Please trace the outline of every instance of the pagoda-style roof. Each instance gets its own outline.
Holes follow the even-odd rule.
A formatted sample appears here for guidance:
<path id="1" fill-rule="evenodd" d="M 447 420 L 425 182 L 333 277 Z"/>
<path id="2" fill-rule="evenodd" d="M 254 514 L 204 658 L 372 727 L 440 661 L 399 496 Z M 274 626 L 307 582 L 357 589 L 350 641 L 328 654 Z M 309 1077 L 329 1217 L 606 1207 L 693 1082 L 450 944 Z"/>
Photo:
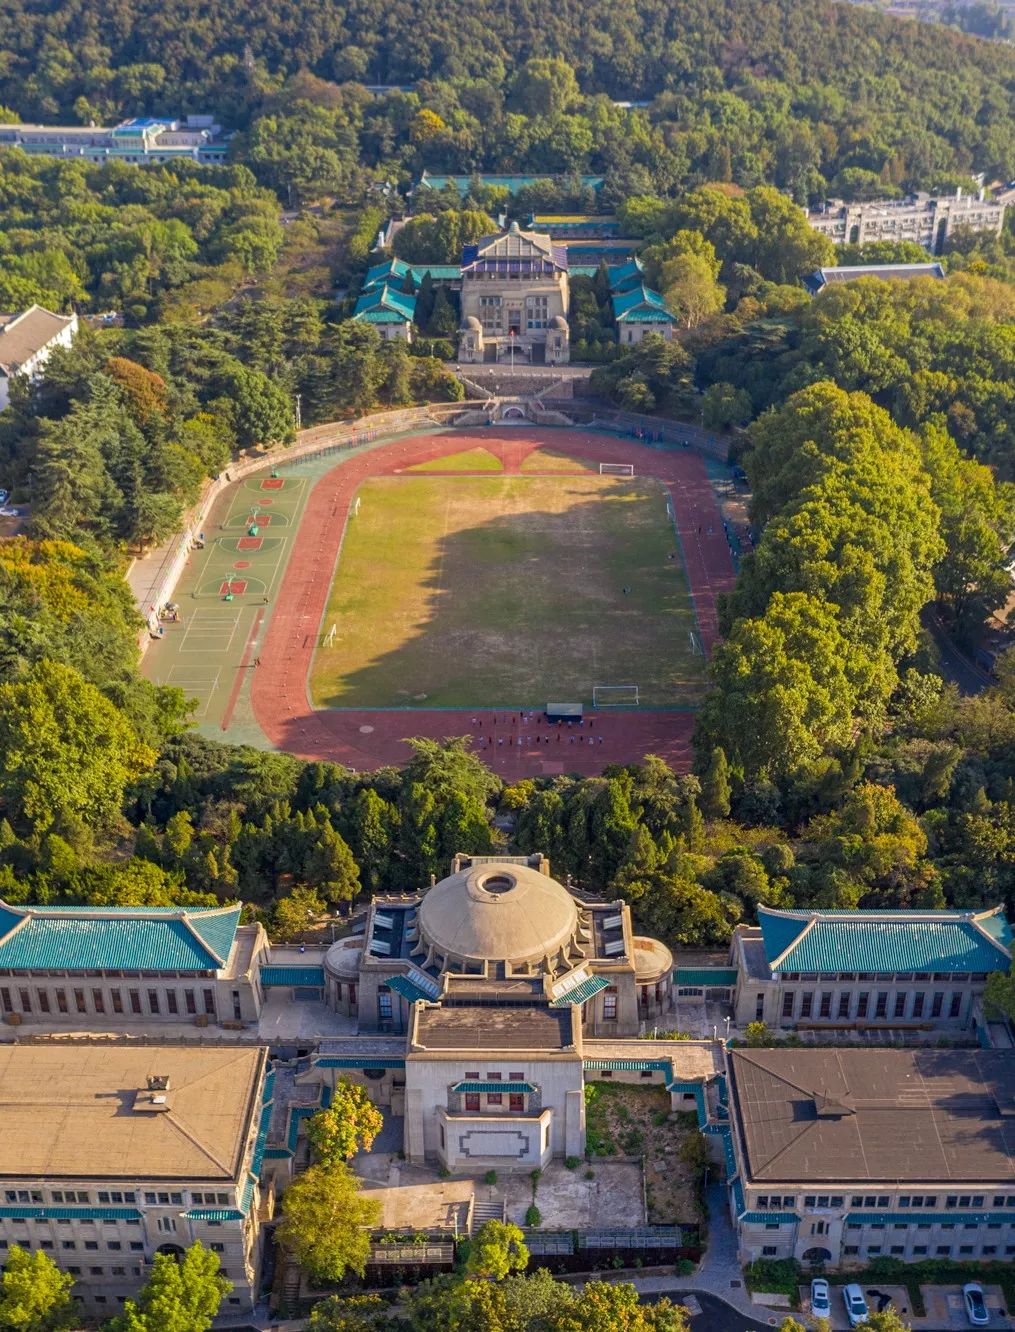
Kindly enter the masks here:
<path id="1" fill-rule="evenodd" d="M 240 917 L 240 907 L 193 908 L 48 906 L 15 906 L 0 902 L 0 968 L 14 970 L 59 970 L 218 971 L 227 965 Z"/>
<path id="2" fill-rule="evenodd" d="M 623 263 L 608 270 L 610 293 L 624 292 L 643 285 L 643 265 L 637 257 L 632 256 Z"/>
<path id="3" fill-rule="evenodd" d="M 506 276 L 512 273 L 531 275 L 549 275 L 568 271 L 567 247 L 555 245 L 548 234 L 521 230 L 516 222 L 508 230 L 482 239 L 463 248 L 462 265 L 463 276 L 479 273 L 489 273 Z"/>
<path id="4" fill-rule="evenodd" d="M 366 322 L 381 323 L 397 323 L 412 322 L 415 312 L 416 296 L 402 293 L 383 283 L 362 293 L 356 303 L 352 318 Z"/>
<path id="5" fill-rule="evenodd" d="M 612 301 L 615 320 L 619 323 L 628 322 L 642 323 L 646 322 L 675 323 L 676 317 L 667 307 L 662 296 L 640 282 L 626 291 L 615 292 L 612 297 Z"/>
<path id="6" fill-rule="evenodd" d="M 1009 969 L 1012 932 L 1001 907 L 979 911 L 846 911 L 836 912 L 777 910 L 759 906 L 758 914 L 766 958 L 772 972 L 838 973 L 843 972 L 883 973 L 942 972 L 984 973 Z"/>

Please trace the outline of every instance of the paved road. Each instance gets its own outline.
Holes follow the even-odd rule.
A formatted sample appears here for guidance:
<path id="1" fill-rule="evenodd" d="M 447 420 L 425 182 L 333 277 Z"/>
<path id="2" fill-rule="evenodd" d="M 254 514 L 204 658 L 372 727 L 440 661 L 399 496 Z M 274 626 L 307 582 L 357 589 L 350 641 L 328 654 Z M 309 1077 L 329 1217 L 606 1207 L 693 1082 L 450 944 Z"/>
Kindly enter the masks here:
<path id="1" fill-rule="evenodd" d="M 940 654 L 941 671 L 945 679 L 955 684 L 961 693 L 967 696 L 979 694 L 992 683 L 990 676 L 972 662 L 955 647 L 938 616 L 928 606 L 920 617 L 923 624 L 933 638 Z"/>
<path id="2" fill-rule="evenodd" d="M 717 1296 L 703 1291 L 688 1291 L 684 1288 L 646 1294 L 642 1299 L 643 1303 L 654 1304 L 666 1296 L 676 1303 L 683 1302 L 690 1295 L 694 1295 L 701 1307 L 701 1314 L 692 1316 L 690 1324 L 692 1332 L 771 1332 L 772 1325 L 778 1327 L 789 1311 L 779 1311 L 772 1315 L 773 1322 L 753 1320 Z"/>

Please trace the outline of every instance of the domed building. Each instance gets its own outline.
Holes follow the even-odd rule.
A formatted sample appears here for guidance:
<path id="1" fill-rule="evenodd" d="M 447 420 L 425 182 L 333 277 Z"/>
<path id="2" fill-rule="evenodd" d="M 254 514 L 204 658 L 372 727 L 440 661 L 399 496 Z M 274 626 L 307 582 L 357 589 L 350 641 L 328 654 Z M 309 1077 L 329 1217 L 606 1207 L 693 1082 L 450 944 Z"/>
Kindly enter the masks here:
<path id="1" fill-rule="evenodd" d="M 589 1068 L 602 1077 L 632 1073 L 665 1081 L 678 1103 L 698 1098 L 695 1085 L 678 1083 L 673 1058 L 698 1056 L 695 1051 L 658 1041 L 640 1063 L 623 1056 L 645 1045 L 637 1039 L 642 1023 L 655 1021 L 672 1006 L 672 956 L 663 943 L 633 934 L 628 905 L 584 900 L 552 877 L 545 857 L 456 856 L 450 875 L 416 895 L 376 897 L 369 907 L 364 935 L 334 943 L 323 966 L 327 1003 L 358 1020 L 357 1037 L 323 1043 L 313 1065 L 363 1079 L 375 1100 L 404 1118 L 404 1151 L 408 1161 L 438 1160 L 451 1169 L 490 1165 L 530 1169 L 555 1157 L 580 1156 L 584 1148 L 584 1084 Z"/>

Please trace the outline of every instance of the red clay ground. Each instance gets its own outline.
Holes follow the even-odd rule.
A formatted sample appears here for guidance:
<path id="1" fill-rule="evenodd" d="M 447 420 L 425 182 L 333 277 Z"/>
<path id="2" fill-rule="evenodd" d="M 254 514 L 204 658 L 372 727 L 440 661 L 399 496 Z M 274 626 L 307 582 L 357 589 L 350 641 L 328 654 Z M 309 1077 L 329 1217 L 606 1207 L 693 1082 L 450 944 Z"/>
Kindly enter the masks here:
<path id="1" fill-rule="evenodd" d="M 503 428 L 467 433 L 456 430 L 396 441 L 346 460 L 318 481 L 307 504 L 253 678 L 251 696 L 257 722 L 274 746 L 306 758 L 331 760 L 361 770 L 407 760 L 406 737 L 473 735 L 477 754 L 505 780 L 565 772 L 598 773 L 609 763 L 641 761 L 649 752 L 662 756 L 677 770 L 688 769 L 695 714 L 685 711 L 601 711 L 580 731 L 525 724 L 518 713 L 466 710 L 311 710 L 306 683 L 352 496 L 366 477 L 393 474 L 410 466 L 474 447 L 486 448 L 501 460 L 505 473 L 518 473 L 527 454 L 540 447 L 591 461 L 632 463 L 636 474 L 656 478 L 667 487 L 672 498 L 689 586 L 707 653 L 717 637 L 716 595 L 733 587 L 735 574 L 716 499 L 701 457 L 689 451 L 656 450 L 629 440 L 580 431 Z"/>

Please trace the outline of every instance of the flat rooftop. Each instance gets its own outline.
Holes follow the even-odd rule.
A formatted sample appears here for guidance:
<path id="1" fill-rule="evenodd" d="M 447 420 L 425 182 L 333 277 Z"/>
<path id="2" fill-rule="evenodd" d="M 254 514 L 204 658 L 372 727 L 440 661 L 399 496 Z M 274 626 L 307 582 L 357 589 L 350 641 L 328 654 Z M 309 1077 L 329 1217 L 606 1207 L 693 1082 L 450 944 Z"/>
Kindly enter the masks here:
<path id="1" fill-rule="evenodd" d="M 0 1046 L 0 1177 L 59 1179 L 202 1180 L 226 1182 L 239 1179 L 253 1115 L 259 1110 L 267 1048 L 158 1046 L 136 1047 L 63 1043 L 56 1045 Z M 165 1109 L 136 1110 L 135 1095 L 147 1095 L 148 1077 L 169 1078 Z"/>
<path id="2" fill-rule="evenodd" d="M 359 1195 L 363 1198 L 378 1201 L 382 1213 L 373 1230 L 446 1231 L 452 1233 L 467 1233 L 469 1217 L 475 1194 L 475 1185 L 471 1179 L 460 1180 L 434 1181 L 412 1185 L 364 1187 Z"/>
<path id="3" fill-rule="evenodd" d="M 1008 1052 L 959 1050 L 804 1049 L 736 1050 L 730 1054 L 731 1110 L 745 1149 L 749 1177 L 756 1182 L 838 1182 L 845 1183 L 947 1182 L 1015 1183 L 1015 1063 Z"/>
<path id="4" fill-rule="evenodd" d="M 502 1008 L 477 1005 L 472 1007 L 461 1006 L 417 1008 L 413 1033 L 410 1038 L 410 1049 L 487 1051 L 491 1053 L 499 1049 L 547 1051 L 564 1050 L 574 1045 L 571 1008 L 527 1007 Z"/>

